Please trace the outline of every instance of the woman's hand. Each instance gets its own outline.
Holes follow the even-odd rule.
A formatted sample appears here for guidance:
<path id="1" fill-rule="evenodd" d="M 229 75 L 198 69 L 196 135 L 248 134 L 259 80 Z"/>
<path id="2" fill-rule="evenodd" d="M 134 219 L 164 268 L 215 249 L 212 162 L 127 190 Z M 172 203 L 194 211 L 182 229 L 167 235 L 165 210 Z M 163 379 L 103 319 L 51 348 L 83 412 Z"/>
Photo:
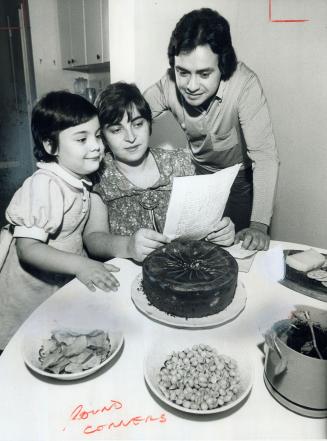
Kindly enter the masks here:
<path id="1" fill-rule="evenodd" d="M 89 289 L 94 292 L 98 288 L 104 291 L 117 291 L 119 284 L 118 280 L 116 278 L 111 272 L 118 272 L 119 268 L 113 265 L 104 263 L 89 259 L 84 259 L 81 263 L 76 273 L 76 277 Z"/>
<path id="2" fill-rule="evenodd" d="M 133 259 L 137 261 L 142 262 L 146 256 L 156 249 L 171 241 L 160 233 L 149 229 L 140 229 L 130 238 L 128 246 L 128 252 Z"/>
<path id="3" fill-rule="evenodd" d="M 215 231 L 207 235 L 206 240 L 217 244 L 223 246 L 229 246 L 233 244 L 235 236 L 235 228 L 234 224 L 229 217 L 224 217 L 218 224 Z"/>

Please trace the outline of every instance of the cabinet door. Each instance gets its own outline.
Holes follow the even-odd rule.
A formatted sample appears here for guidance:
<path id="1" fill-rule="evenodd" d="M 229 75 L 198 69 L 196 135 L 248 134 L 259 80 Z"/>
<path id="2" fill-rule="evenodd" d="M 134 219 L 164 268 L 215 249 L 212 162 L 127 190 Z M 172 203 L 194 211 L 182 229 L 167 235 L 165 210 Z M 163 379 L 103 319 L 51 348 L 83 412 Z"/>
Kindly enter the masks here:
<path id="1" fill-rule="evenodd" d="M 104 62 L 108 62 L 109 60 L 109 0 L 101 0 L 102 32 L 102 61 Z"/>
<path id="2" fill-rule="evenodd" d="M 60 43 L 61 49 L 62 67 L 71 67 L 72 52 L 71 41 L 70 15 L 70 5 L 69 1 L 65 0 L 58 0 L 58 19 L 59 23 Z"/>
<path id="3" fill-rule="evenodd" d="M 101 9 L 101 0 L 84 0 L 85 20 L 86 49 L 86 60 L 87 64 L 93 64 L 102 62 L 102 32 Z"/>
<path id="4" fill-rule="evenodd" d="M 83 0 L 69 0 L 70 4 L 70 18 L 71 40 L 72 54 L 71 63 L 70 67 L 78 66 L 86 64 L 85 30 L 84 23 L 84 19 Z"/>

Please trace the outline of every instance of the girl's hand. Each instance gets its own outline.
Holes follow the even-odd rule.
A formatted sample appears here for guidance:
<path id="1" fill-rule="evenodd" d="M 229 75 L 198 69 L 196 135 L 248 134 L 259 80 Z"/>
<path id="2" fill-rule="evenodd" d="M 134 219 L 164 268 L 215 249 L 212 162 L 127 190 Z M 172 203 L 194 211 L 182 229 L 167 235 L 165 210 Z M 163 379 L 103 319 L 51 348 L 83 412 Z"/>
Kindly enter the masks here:
<path id="1" fill-rule="evenodd" d="M 113 265 L 104 263 L 89 259 L 85 259 L 85 261 L 81 264 L 80 268 L 76 274 L 76 277 L 89 289 L 94 292 L 98 288 L 104 291 L 117 291 L 119 286 L 119 282 L 111 272 L 118 272 L 120 269 Z"/>
<path id="2" fill-rule="evenodd" d="M 130 255 L 133 259 L 137 261 L 142 262 L 146 256 L 156 249 L 160 247 L 169 242 L 169 239 L 160 233 L 149 229 L 140 229 L 130 238 L 128 246 L 128 251 Z"/>
<path id="3" fill-rule="evenodd" d="M 216 230 L 208 235 L 205 239 L 212 242 L 222 246 L 229 246 L 234 243 L 235 235 L 235 226 L 229 217 L 224 217 L 218 224 Z"/>

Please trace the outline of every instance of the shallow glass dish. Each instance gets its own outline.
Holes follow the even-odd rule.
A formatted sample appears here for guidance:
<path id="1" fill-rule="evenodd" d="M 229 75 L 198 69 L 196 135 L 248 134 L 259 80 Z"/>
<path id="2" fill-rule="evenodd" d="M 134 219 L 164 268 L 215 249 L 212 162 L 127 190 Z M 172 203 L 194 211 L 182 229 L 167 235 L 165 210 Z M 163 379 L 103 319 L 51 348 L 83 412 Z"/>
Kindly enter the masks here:
<path id="1" fill-rule="evenodd" d="M 110 351 L 106 359 L 97 365 L 88 369 L 72 373 L 60 373 L 58 374 L 46 371 L 42 367 L 39 358 L 39 352 L 44 340 L 51 339 L 51 331 L 46 335 L 39 335 L 36 333 L 29 333 L 24 336 L 22 347 L 23 358 L 26 365 L 33 371 L 39 375 L 60 380 L 74 380 L 89 376 L 100 369 L 111 361 L 116 356 L 123 344 L 124 339 L 122 332 L 111 330 L 104 330 L 109 337 L 111 346 Z M 82 334 L 87 334 L 93 330 L 70 329 L 69 331 L 73 331 Z"/>

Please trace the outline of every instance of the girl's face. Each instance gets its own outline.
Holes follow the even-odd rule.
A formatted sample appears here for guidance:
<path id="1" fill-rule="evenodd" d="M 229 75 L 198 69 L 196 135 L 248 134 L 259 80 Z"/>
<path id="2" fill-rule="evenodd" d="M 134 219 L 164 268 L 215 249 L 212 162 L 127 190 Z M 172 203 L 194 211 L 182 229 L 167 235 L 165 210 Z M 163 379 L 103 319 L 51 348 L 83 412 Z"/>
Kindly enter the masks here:
<path id="1" fill-rule="evenodd" d="M 103 130 L 103 134 L 114 157 L 117 161 L 132 165 L 141 163 L 146 156 L 148 148 L 150 130 L 148 121 L 140 115 L 139 111 L 133 106 L 131 118 L 130 121 L 126 110 L 122 119 L 119 123 L 111 125 L 106 125 Z"/>
<path id="2" fill-rule="evenodd" d="M 58 164 L 68 171 L 72 175 L 79 178 L 92 173 L 98 169 L 104 153 L 104 147 L 101 139 L 101 135 L 99 121 L 97 116 L 85 123 L 65 129 L 59 133 L 59 140 L 57 152 L 56 151 Z"/>

